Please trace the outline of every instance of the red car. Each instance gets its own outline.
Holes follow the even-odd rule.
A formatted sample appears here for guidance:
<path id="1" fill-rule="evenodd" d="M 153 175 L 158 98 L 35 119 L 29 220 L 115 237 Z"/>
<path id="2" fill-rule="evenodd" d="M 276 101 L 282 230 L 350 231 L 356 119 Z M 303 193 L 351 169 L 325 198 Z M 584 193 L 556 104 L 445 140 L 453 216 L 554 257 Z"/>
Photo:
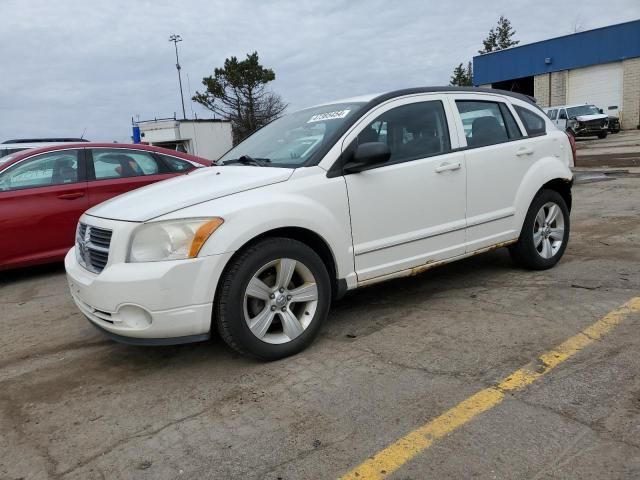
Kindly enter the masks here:
<path id="1" fill-rule="evenodd" d="M 212 165 L 209 160 L 163 148 L 141 145 L 84 143 L 66 144 L 27 150 L 0 158 L 0 270 L 62 260 L 74 243 L 76 225 L 81 214 L 89 208 L 122 193 L 187 172 L 199 167 Z"/>

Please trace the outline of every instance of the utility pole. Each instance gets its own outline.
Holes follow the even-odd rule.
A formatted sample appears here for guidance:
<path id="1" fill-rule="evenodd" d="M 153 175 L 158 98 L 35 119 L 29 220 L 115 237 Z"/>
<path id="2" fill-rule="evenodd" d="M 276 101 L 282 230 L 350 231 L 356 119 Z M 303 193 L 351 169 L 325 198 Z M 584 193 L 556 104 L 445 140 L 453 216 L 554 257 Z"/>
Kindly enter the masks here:
<path id="1" fill-rule="evenodd" d="M 176 60 L 176 66 L 178 74 L 181 100 L 183 113 L 183 119 L 186 119 L 186 112 L 184 103 L 182 83 L 181 80 L 181 67 L 179 63 L 178 51 L 177 47 L 177 43 L 182 41 L 181 35 L 173 34 L 169 36 L 169 41 L 174 43 L 175 48 Z"/>

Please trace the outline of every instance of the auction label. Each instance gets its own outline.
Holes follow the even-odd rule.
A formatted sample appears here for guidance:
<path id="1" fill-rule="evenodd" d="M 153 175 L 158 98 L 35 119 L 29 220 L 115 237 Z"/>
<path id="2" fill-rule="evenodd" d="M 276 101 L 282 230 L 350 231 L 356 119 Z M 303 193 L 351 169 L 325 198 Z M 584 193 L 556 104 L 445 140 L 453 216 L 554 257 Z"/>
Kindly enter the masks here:
<path id="1" fill-rule="evenodd" d="M 348 110 L 343 110 L 324 113 L 315 115 L 310 118 L 307 123 L 319 122 L 322 121 L 336 119 L 341 119 L 346 117 L 350 113 L 350 109 L 346 109 Z"/>

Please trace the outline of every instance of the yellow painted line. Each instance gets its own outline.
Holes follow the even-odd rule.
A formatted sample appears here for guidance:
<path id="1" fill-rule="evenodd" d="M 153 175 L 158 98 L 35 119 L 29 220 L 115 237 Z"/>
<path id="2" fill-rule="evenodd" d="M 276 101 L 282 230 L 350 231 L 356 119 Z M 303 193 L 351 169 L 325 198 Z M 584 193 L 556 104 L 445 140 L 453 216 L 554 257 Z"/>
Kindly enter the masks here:
<path id="1" fill-rule="evenodd" d="M 371 457 L 341 477 L 340 480 L 377 480 L 385 478 L 438 440 L 446 436 L 484 412 L 501 403 L 505 396 L 505 392 L 516 391 L 524 388 L 583 349 L 604 336 L 634 312 L 640 312 L 640 297 L 635 297 L 620 307 L 612 311 L 596 322 L 554 348 L 540 355 L 538 359 L 513 372 L 496 385 L 479 391 L 436 418 L 414 430 Z"/>

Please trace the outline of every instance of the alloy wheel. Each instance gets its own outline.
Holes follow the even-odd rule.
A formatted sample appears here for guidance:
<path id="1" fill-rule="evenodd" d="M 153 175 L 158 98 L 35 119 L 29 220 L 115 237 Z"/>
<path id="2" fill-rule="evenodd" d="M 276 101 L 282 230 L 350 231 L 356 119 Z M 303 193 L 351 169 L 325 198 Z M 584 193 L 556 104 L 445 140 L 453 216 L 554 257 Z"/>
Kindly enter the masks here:
<path id="1" fill-rule="evenodd" d="M 318 291 L 316 279 L 308 267 L 298 260 L 286 258 L 282 258 L 272 261 L 261 267 L 253 276 L 249 282 L 245 291 L 243 305 L 244 319 L 253 335 L 264 342 L 272 344 L 281 344 L 289 342 L 300 336 L 311 323 L 318 305 Z"/>
<path id="2" fill-rule="evenodd" d="M 553 202 L 547 202 L 539 210 L 535 218 L 533 229 L 533 241 L 535 249 L 542 258 L 548 259 L 553 257 L 561 247 L 564 241 L 564 227 L 565 225 L 563 212 L 559 206 Z"/>

